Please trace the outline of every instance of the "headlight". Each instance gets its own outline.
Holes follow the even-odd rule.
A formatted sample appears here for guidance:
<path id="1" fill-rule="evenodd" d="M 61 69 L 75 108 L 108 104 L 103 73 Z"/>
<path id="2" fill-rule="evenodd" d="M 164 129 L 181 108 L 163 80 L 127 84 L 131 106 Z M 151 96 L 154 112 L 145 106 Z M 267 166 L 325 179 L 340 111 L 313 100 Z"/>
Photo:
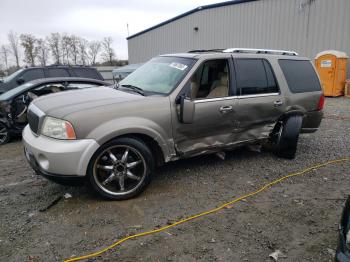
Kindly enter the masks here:
<path id="1" fill-rule="evenodd" d="M 67 121 L 47 116 L 44 120 L 41 130 L 41 134 L 50 137 L 58 139 L 74 140 L 76 137 L 74 129 L 72 125 Z"/>

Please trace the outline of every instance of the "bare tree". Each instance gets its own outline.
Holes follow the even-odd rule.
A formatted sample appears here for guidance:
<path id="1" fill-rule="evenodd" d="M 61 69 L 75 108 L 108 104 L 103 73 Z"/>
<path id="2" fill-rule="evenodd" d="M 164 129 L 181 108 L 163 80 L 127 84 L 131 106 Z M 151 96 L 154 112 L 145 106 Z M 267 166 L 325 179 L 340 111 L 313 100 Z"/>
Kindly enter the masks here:
<path id="1" fill-rule="evenodd" d="M 32 66 L 35 66 L 35 61 L 37 54 L 37 49 L 35 48 L 36 46 L 37 41 L 36 37 L 30 34 L 21 34 L 20 36 L 21 44 L 24 49 L 25 58 L 24 61 Z"/>
<path id="2" fill-rule="evenodd" d="M 80 40 L 78 36 L 74 35 L 71 35 L 70 38 L 70 53 L 71 59 L 75 65 L 77 65 L 79 53 L 79 44 Z"/>
<path id="3" fill-rule="evenodd" d="M 96 60 L 101 49 L 101 43 L 98 41 L 92 41 L 89 43 L 88 50 L 88 54 L 90 61 L 91 65 L 95 65 L 96 64 Z"/>
<path id="4" fill-rule="evenodd" d="M 37 42 L 36 50 L 37 54 L 37 57 L 41 66 L 46 66 L 47 64 L 48 59 L 49 55 L 49 48 L 47 42 L 47 40 L 43 39 L 38 39 Z"/>
<path id="5" fill-rule="evenodd" d="M 51 33 L 50 37 L 48 39 L 49 44 L 51 51 L 51 53 L 53 57 L 56 64 L 60 64 L 61 62 L 62 53 L 61 50 L 61 35 L 58 33 Z"/>
<path id="6" fill-rule="evenodd" d="M 113 41 L 112 37 L 105 37 L 102 42 L 102 45 L 103 51 L 102 55 L 105 61 L 109 62 L 110 65 L 113 65 L 113 61 L 115 57 L 115 53 L 112 46 Z"/>
<path id="7" fill-rule="evenodd" d="M 69 62 L 70 57 L 71 49 L 70 51 L 71 44 L 71 40 L 70 36 L 69 36 L 65 33 L 64 33 L 61 38 L 61 44 L 62 56 L 62 60 L 63 64 L 70 64 L 70 60 Z"/>
<path id="8" fill-rule="evenodd" d="M 82 64 L 85 65 L 87 64 L 87 50 L 88 42 L 87 40 L 83 38 L 79 38 L 79 53 L 80 59 Z"/>
<path id="9" fill-rule="evenodd" d="M 4 45 L 2 45 L 0 50 L 1 56 L 5 66 L 5 70 L 8 71 L 8 56 L 9 52 L 8 48 Z"/>
<path id="10" fill-rule="evenodd" d="M 19 68 L 20 67 L 19 62 L 19 47 L 20 49 L 19 43 L 19 39 L 18 34 L 12 31 L 11 30 L 8 34 L 8 38 L 11 50 L 12 53 L 15 58 L 17 68 Z"/>

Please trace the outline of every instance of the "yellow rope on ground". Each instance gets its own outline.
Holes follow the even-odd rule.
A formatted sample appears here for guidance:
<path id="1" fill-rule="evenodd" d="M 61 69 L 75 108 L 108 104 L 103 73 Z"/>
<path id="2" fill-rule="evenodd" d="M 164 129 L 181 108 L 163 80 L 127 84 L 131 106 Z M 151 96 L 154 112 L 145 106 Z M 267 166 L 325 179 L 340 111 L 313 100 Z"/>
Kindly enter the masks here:
<path id="1" fill-rule="evenodd" d="M 242 200 L 258 194 L 283 181 L 289 178 L 302 175 L 309 172 L 323 167 L 332 164 L 339 163 L 347 161 L 350 161 L 350 157 L 328 161 L 327 162 L 315 165 L 298 172 L 292 173 L 277 179 L 263 186 L 257 190 L 249 193 L 240 197 L 236 198 L 213 209 L 194 215 L 178 221 L 166 226 L 148 231 L 128 236 L 122 239 L 117 241 L 109 246 L 98 251 L 93 253 L 77 257 L 70 258 L 65 260 L 65 262 L 69 262 L 82 260 L 98 256 L 119 245 L 129 240 L 161 232 L 192 220 L 214 213 Z"/>

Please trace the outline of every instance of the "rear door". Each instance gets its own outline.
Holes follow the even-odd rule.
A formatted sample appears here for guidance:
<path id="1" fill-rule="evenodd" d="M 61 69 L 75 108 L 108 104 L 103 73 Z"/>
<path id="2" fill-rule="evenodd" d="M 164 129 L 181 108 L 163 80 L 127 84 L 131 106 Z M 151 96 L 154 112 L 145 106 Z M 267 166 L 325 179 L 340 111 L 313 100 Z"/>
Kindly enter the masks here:
<path id="1" fill-rule="evenodd" d="M 238 101 L 237 110 L 235 110 L 235 119 L 238 121 L 239 133 L 238 141 L 248 141 L 268 137 L 278 119 L 285 112 L 285 100 L 280 91 L 274 72 L 270 63 L 267 59 L 263 59 L 259 58 L 255 59 L 247 58 L 235 58 L 234 60 L 236 80 Z"/>

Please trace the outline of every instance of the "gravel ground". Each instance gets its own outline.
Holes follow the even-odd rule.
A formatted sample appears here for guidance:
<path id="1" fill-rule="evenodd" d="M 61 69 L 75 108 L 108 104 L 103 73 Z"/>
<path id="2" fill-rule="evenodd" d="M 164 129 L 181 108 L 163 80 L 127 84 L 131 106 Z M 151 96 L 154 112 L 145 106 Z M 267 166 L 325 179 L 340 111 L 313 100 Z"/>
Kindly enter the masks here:
<path id="1" fill-rule="evenodd" d="M 326 99 L 325 118 L 318 133 L 301 135 L 297 156 L 294 160 L 279 159 L 269 152 L 254 152 L 244 148 L 227 153 L 224 161 L 213 155 L 178 161 L 160 168 L 149 188 L 137 198 L 120 202 L 102 200 L 84 187 L 77 188 L 60 186 L 35 175 L 24 160 L 21 142 L 17 140 L 0 147 L 0 261 L 61 261 L 74 255 L 81 255 L 98 250 L 129 234 L 140 232 L 164 225 L 185 217 L 214 207 L 233 198 L 254 190 L 265 183 L 292 172 L 301 170 L 317 163 L 350 155 L 350 98 Z M 337 243 L 337 228 L 344 201 L 348 195 L 350 183 L 350 162 L 324 167 L 302 177 L 296 177 L 222 211 L 163 232 L 127 242 L 92 261 L 267 261 L 271 261 L 269 254 L 280 249 L 284 255 L 277 261 L 332 261 Z M 61 197 L 67 192 L 73 196 L 67 199 Z M 58 203 L 47 209 L 50 204 L 58 199 Z"/>

